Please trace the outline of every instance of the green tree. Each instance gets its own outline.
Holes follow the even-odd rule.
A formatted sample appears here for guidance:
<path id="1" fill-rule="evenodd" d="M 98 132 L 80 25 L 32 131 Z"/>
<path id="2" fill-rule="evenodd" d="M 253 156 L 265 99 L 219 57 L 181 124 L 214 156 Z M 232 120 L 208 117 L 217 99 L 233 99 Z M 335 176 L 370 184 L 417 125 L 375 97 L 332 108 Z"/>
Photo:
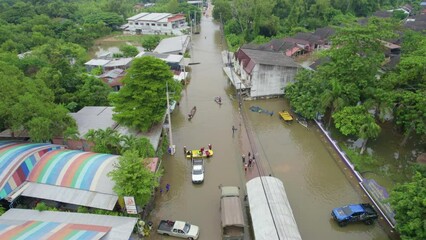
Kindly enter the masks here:
<path id="1" fill-rule="evenodd" d="M 129 196 L 133 196 L 138 206 L 143 206 L 147 204 L 151 198 L 155 187 L 159 186 L 159 178 L 161 173 L 154 173 L 149 170 L 147 166 L 148 162 L 144 161 L 136 152 L 130 151 L 126 151 L 119 159 L 118 163 L 115 167 L 109 174 L 115 183 L 114 190 L 120 197 Z"/>
<path id="2" fill-rule="evenodd" d="M 127 74 L 123 80 L 124 86 L 118 93 L 109 95 L 111 102 L 114 107 L 114 112 L 113 119 L 119 123 L 131 128 L 142 131 L 146 131 L 154 124 L 162 121 L 166 110 L 166 85 L 168 84 L 169 89 L 175 93 L 171 98 L 179 101 L 182 85 L 173 79 L 169 66 L 162 60 L 149 56 L 146 57 L 137 58 L 133 61 L 132 65 L 129 69 Z"/>
<path id="3" fill-rule="evenodd" d="M 389 200 L 393 210 L 395 211 L 396 228 L 400 234 L 402 240 L 419 240 L 426 239 L 426 174 L 420 172 L 416 172 L 411 181 L 403 184 L 399 184 L 392 190 Z"/>
<path id="4" fill-rule="evenodd" d="M 214 2 L 214 6 L 212 14 L 214 19 L 220 22 L 221 21 L 223 21 L 225 23 L 229 20 L 233 19 L 232 14 L 232 12 L 231 1 L 225 0 L 215 0 Z"/>
<path id="5" fill-rule="evenodd" d="M 155 35 L 150 35 L 146 36 L 142 39 L 141 44 L 144 49 L 149 52 L 155 49 L 159 43 L 160 43 L 161 39 L 159 36 Z"/>
<path id="6" fill-rule="evenodd" d="M 401 91 L 397 94 L 396 103 L 397 101 L 396 114 L 396 124 L 402 127 L 405 136 L 402 141 L 400 145 L 405 145 L 406 141 L 413 132 L 417 133 L 418 135 L 422 135 L 426 133 L 426 90 L 420 90 L 416 92 L 406 91 Z"/>
<path id="7" fill-rule="evenodd" d="M 125 44 L 127 45 L 124 45 L 120 46 L 120 51 L 123 53 L 124 57 L 135 57 L 139 52 L 137 48 L 135 46 L 129 45 Z"/>
<path id="8" fill-rule="evenodd" d="M 79 140 L 80 138 L 80 134 L 77 127 L 68 127 L 63 133 L 63 145 L 68 145 L 68 140 Z"/>
<path id="9" fill-rule="evenodd" d="M 292 108 L 298 113 L 305 117 L 309 119 L 314 119 L 318 113 L 322 114 L 325 112 L 321 106 L 321 94 L 324 90 L 323 85 L 318 79 L 313 78 L 315 72 L 307 70 L 300 70 L 296 76 L 296 81 L 285 88 L 285 96 L 290 100 Z"/>
<path id="10" fill-rule="evenodd" d="M 84 79 L 84 83 L 82 87 L 78 91 L 76 94 L 78 98 L 80 107 L 89 106 L 109 106 L 109 102 L 108 97 L 112 91 L 111 87 L 110 87 L 101 80 L 95 77 L 87 75 L 83 75 Z"/>
<path id="11" fill-rule="evenodd" d="M 376 138 L 379 134 L 381 130 L 380 126 L 376 124 L 375 120 L 372 114 L 367 111 L 363 105 L 359 105 L 357 106 L 353 106 L 345 107 L 341 110 L 333 114 L 332 116 L 334 120 L 336 128 L 343 134 L 347 136 L 350 135 L 358 137 L 364 139 L 363 145 L 361 148 L 361 155 L 365 148 L 368 139 Z"/>
<path id="12" fill-rule="evenodd" d="M 322 94 L 321 97 L 321 104 L 323 108 L 323 109 L 330 108 L 330 116 L 336 111 L 338 111 L 344 107 L 345 107 L 347 101 L 344 99 L 344 95 L 342 94 L 343 90 L 343 87 L 342 87 L 337 79 L 333 79 L 331 80 L 330 81 L 331 87 L 326 89 Z M 331 121 L 332 118 L 330 117 L 327 126 L 328 129 L 330 127 Z"/>
<path id="13" fill-rule="evenodd" d="M 92 142 L 94 145 L 91 150 L 94 152 L 100 153 L 115 154 L 120 154 L 122 149 L 121 144 L 121 135 L 115 130 L 111 128 L 108 128 L 104 130 L 100 129 L 96 129 L 98 130 L 91 129 L 86 133 L 84 137 L 88 142 Z"/>

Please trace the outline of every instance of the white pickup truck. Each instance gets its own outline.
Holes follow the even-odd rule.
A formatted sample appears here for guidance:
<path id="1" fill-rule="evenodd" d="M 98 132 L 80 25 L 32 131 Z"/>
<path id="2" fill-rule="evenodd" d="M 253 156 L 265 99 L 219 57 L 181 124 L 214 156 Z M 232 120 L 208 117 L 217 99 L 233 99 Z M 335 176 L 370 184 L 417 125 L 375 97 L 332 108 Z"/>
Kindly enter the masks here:
<path id="1" fill-rule="evenodd" d="M 173 236 L 183 238 L 185 238 L 189 240 L 193 240 L 198 239 L 199 235 L 199 227 L 188 223 L 183 221 L 181 221 L 161 220 L 156 231 L 160 234 L 168 236 Z"/>

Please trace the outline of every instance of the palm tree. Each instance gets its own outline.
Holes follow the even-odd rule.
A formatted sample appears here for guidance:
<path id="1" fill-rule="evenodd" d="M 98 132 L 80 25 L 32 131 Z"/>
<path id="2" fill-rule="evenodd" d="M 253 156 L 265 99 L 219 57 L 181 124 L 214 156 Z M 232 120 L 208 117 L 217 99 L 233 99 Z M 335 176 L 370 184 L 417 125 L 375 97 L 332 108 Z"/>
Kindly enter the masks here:
<path id="1" fill-rule="evenodd" d="M 80 138 L 80 134 L 77 128 L 75 127 L 69 127 L 64 131 L 63 136 L 63 145 L 65 145 L 69 148 L 68 144 L 68 140 L 81 140 Z"/>
<path id="2" fill-rule="evenodd" d="M 359 134 L 358 134 L 360 138 L 364 139 L 360 152 L 362 155 L 365 150 L 368 139 L 373 138 L 375 138 L 380 134 L 381 130 L 380 126 L 375 122 L 374 118 L 370 117 L 372 118 L 367 118 L 368 121 L 360 127 L 359 132 Z"/>
<path id="3" fill-rule="evenodd" d="M 346 106 L 346 102 L 344 98 L 342 98 L 343 93 L 343 89 L 341 84 L 336 79 L 332 79 L 331 82 L 331 89 L 326 89 L 321 96 L 321 106 L 325 109 L 329 108 L 330 110 L 330 114 L 328 123 L 326 128 L 328 129 L 330 126 L 332 118 L 332 116 L 334 112 L 339 110 L 345 106 Z"/>

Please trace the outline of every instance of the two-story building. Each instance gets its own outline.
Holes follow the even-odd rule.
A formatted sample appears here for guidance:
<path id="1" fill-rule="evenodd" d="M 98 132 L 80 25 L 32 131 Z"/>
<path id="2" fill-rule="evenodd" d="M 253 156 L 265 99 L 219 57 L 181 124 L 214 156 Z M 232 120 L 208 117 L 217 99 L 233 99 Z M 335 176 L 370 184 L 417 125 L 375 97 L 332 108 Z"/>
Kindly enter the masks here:
<path id="1" fill-rule="evenodd" d="M 128 23 L 122 27 L 125 33 L 136 34 L 163 34 L 178 35 L 182 35 L 184 31 L 188 29 L 188 25 L 185 18 L 184 14 L 158 13 L 140 13 L 127 19 Z"/>
<path id="2" fill-rule="evenodd" d="M 241 48 L 235 53 L 234 60 L 234 71 L 238 74 L 242 84 L 246 86 L 248 91 L 247 93 L 248 97 L 255 98 L 283 95 L 285 87 L 290 83 L 294 81 L 295 76 L 298 70 L 299 66 L 292 58 L 278 52 L 266 51 L 255 49 Z"/>

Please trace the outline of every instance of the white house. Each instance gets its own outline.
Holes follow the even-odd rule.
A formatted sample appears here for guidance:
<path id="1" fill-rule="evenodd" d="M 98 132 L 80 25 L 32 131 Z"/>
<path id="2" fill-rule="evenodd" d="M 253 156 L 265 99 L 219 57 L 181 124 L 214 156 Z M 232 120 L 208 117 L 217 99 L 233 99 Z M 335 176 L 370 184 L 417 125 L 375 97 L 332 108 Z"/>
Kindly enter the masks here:
<path id="1" fill-rule="evenodd" d="M 128 23 L 122 27 L 126 33 L 135 34 L 163 34 L 178 35 L 182 35 L 184 30 L 188 29 L 188 25 L 185 18 L 184 14 L 158 13 L 140 13 L 127 19 Z"/>
<path id="2" fill-rule="evenodd" d="M 290 83 L 294 81 L 295 76 L 300 66 L 291 58 L 281 53 L 276 52 L 250 49 L 246 49 L 240 48 L 236 53 L 234 57 L 234 71 L 238 74 L 242 84 L 249 88 L 248 89 L 247 96 L 254 98 L 283 95 L 285 87 Z"/>

